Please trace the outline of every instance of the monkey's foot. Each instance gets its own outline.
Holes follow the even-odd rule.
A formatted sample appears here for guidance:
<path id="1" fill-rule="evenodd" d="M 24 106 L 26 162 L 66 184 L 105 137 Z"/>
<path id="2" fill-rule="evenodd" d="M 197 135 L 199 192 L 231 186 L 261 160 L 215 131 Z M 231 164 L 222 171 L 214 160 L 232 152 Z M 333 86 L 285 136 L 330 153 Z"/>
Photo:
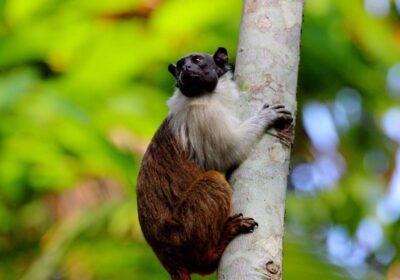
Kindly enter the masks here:
<path id="1" fill-rule="evenodd" d="M 232 216 L 228 218 L 225 224 L 225 231 L 227 231 L 234 235 L 237 235 L 243 233 L 249 233 L 253 232 L 256 227 L 258 227 L 258 223 L 252 218 L 247 217 L 243 217 L 243 213 L 239 213 Z"/>
<path id="2" fill-rule="evenodd" d="M 241 213 L 230 216 L 225 222 L 218 248 L 217 252 L 219 253 L 218 261 L 226 247 L 234 238 L 240 234 L 249 233 L 253 232 L 255 228 L 259 225 L 254 219 L 246 217 Z"/>

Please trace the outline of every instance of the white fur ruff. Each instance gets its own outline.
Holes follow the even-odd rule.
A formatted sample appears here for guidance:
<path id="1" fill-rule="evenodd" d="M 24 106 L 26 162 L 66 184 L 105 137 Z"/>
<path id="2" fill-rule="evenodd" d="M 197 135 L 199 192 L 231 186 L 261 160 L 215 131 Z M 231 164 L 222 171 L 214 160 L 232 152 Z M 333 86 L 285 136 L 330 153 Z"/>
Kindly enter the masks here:
<path id="1" fill-rule="evenodd" d="M 243 123 L 237 115 L 235 106 L 239 98 L 239 91 L 235 83 L 232 79 L 232 75 L 229 71 L 219 79 L 218 84 L 214 92 L 197 97 L 185 97 L 178 88 L 168 102 L 170 113 L 170 122 L 173 133 L 176 134 L 184 149 L 189 151 L 191 159 L 195 161 L 203 170 L 214 169 L 224 171 L 240 163 L 249 152 L 250 148 L 262 133 L 265 121 L 263 121 L 259 118 L 254 118 Z"/>

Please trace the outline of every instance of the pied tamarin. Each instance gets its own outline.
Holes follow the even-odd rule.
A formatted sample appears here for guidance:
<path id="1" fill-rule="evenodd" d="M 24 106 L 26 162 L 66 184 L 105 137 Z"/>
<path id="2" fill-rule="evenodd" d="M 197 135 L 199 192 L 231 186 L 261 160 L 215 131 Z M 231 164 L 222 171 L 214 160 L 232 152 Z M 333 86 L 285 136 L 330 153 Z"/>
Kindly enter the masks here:
<path id="1" fill-rule="evenodd" d="M 231 201 L 232 189 L 222 173 L 240 164 L 246 157 L 265 131 L 280 122 L 292 123 L 291 113 L 282 105 L 263 106 L 252 117 L 243 121 L 238 117 L 237 102 L 240 94 L 229 70 L 227 52 L 225 48 L 219 48 L 212 56 L 204 53 L 192 53 L 178 60 L 176 65 L 170 64 L 168 70 L 176 78 L 176 91 L 168 102 L 169 114 L 154 136 L 143 158 L 137 182 L 137 196 L 139 220 L 145 238 L 173 280 L 191 280 L 190 273 L 209 274 L 216 270 L 222 254 L 229 242 L 239 234 L 252 232 L 258 223 L 251 218 L 246 218 L 240 213 L 231 213 Z"/>

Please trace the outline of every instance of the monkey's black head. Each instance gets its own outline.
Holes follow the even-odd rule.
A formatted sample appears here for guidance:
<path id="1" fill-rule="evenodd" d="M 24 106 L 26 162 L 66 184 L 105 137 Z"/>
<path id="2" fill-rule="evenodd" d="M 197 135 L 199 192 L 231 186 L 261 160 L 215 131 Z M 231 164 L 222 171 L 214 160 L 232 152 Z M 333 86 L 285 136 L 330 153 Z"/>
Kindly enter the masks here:
<path id="1" fill-rule="evenodd" d="M 216 88 L 219 78 L 228 71 L 228 59 L 227 50 L 221 46 L 212 56 L 204 53 L 192 53 L 178 60 L 176 65 L 170 64 L 168 68 L 169 72 L 175 77 L 177 83 L 176 85 L 185 96 L 190 97 L 198 96 L 203 94 L 212 92 Z"/>

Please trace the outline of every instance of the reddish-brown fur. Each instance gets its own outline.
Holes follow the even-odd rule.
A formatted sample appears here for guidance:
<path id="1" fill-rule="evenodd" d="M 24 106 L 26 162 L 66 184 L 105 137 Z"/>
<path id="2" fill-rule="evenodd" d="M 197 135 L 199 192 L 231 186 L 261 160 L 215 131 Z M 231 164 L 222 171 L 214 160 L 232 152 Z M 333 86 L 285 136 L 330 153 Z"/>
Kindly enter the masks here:
<path id="1" fill-rule="evenodd" d="M 240 214 L 231 216 L 231 200 L 232 190 L 222 174 L 213 170 L 205 171 L 200 169 L 193 161 L 189 160 L 189 155 L 180 145 L 176 135 L 172 135 L 168 118 L 158 130 L 146 151 L 139 174 L 137 188 L 139 219 L 144 236 L 173 280 L 189 280 L 191 273 L 207 274 L 213 272 L 217 267 L 222 254 L 228 243 L 236 236 L 241 233 L 251 232 L 257 223 L 252 218 L 243 218 Z"/>

